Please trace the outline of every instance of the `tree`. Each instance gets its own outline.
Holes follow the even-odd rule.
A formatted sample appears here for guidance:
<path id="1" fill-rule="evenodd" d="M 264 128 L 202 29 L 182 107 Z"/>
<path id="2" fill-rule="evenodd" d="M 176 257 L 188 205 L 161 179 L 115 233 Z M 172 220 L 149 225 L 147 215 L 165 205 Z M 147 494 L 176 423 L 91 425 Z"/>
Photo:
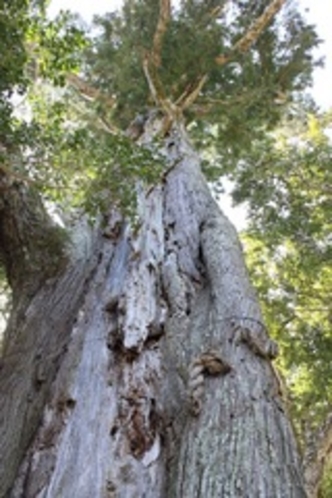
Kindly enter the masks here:
<path id="1" fill-rule="evenodd" d="M 331 307 L 329 298 L 331 290 L 331 204 L 329 188 L 331 181 L 331 144 L 327 133 L 331 120 L 330 113 L 321 114 L 293 108 L 292 112 L 288 112 L 282 128 L 262 144 L 236 173 L 237 184 L 234 194 L 237 199 L 247 200 L 251 213 L 249 217 L 250 223 L 246 237 L 249 267 L 262 304 L 265 320 L 281 348 L 281 365 L 291 398 L 290 407 L 303 450 L 307 484 L 311 496 L 318 496 L 324 470 L 331 470 L 330 442 L 332 433 L 330 388 L 329 384 L 331 359 Z M 323 497 L 331 494 L 330 484 Z M 259 176 L 257 170 L 258 154 L 260 163 Z M 273 170 L 268 166 L 274 164 Z"/>
<path id="2" fill-rule="evenodd" d="M 5 334 L 1 386 L 1 496 L 133 496 L 166 497 L 305 496 L 304 483 L 293 433 L 281 397 L 281 383 L 271 362 L 277 355 L 276 344 L 269 338 L 248 276 L 235 230 L 220 211 L 200 170 L 201 161 L 187 136 L 190 129 L 194 141 L 216 151 L 228 166 L 249 151 L 251 142 L 277 123 L 282 113 L 276 99 L 304 89 L 312 70 L 311 50 L 318 42 L 313 30 L 291 6 L 284 13 L 287 30 L 282 29 L 278 13 L 285 1 L 231 2 L 232 12 L 218 2 L 183 2 L 172 12 L 169 0 L 159 2 L 127 0 L 122 12 L 98 20 L 100 36 L 93 39 L 79 74 L 66 74 L 69 85 L 88 101 L 75 115 L 76 121 L 65 119 L 63 105 L 55 114 L 55 135 L 41 112 L 33 123 L 39 139 L 27 149 L 18 144 L 22 174 L 19 179 L 14 166 L 1 170 L 0 236 L 2 260 L 12 292 L 12 311 Z M 78 184 L 95 219 L 89 223 L 80 209 L 60 230 L 46 209 L 45 196 L 55 196 L 53 188 L 40 188 L 40 177 L 66 146 L 63 168 L 53 168 L 48 178 L 61 178 L 64 193 L 59 200 L 68 202 L 72 188 Z M 101 161 L 118 146 L 114 163 L 107 173 Z M 69 174 L 65 167 L 72 162 L 73 151 L 81 167 Z M 213 167 L 206 171 L 212 181 L 227 167 Z M 123 207 L 137 199 L 128 219 Z M 128 186 L 134 185 L 135 193 L 128 199 Z M 128 128 L 124 137 L 119 131 Z"/>

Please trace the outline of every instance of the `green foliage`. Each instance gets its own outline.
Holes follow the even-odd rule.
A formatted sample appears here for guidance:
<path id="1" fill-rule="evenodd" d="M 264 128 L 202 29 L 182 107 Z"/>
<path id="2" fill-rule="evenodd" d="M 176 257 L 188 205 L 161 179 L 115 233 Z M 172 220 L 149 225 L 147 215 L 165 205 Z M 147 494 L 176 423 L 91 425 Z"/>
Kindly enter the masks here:
<path id="1" fill-rule="evenodd" d="M 47 20 L 44 1 L 23 0 L 9 1 L 3 0 L 0 4 L 0 43 L 2 55 L 0 65 L 0 165 L 15 172 L 22 173 L 24 169 L 22 163 L 26 148 L 37 148 L 42 140 L 34 123 L 30 124 L 31 114 L 29 99 L 37 81 L 42 78 L 50 83 L 59 85 L 64 83 L 65 74 L 78 68 L 81 50 L 85 44 L 85 36 L 76 24 L 75 18 L 67 13 L 62 13 L 53 21 Z M 44 100 L 43 104 L 46 108 L 49 103 Z"/>
<path id="2" fill-rule="evenodd" d="M 253 139 L 259 137 L 278 122 L 285 106 L 278 101 L 291 99 L 293 94 L 301 91 L 310 83 L 312 70 L 317 63 L 313 61 L 312 51 L 319 43 L 313 27 L 305 23 L 300 14 L 290 6 L 283 15 L 273 21 L 251 49 L 245 55 L 238 55 L 233 62 L 220 66 L 214 61 L 218 55 L 227 54 L 230 48 L 246 33 L 254 19 L 258 17 L 269 2 L 265 0 L 253 3 L 234 0 L 219 11 L 215 9 L 221 2 L 207 1 L 183 1 L 173 13 L 164 39 L 158 76 L 163 83 L 165 94 L 175 100 L 188 88 L 193 88 L 204 74 L 208 74 L 208 80 L 195 104 L 187 113 L 187 121 L 192 123 L 191 132 L 197 141 L 204 140 L 204 146 L 211 144 L 221 157 L 231 159 L 232 164 L 250 147 Z M 85 73 L 91 83 L 116 99 L 116 105 L 106 116 L 120 127 L 126 127 L 136 114 L 153 105 L 142 69 L 142 62 L 145 55 L 151 48 L 152 40 L 158 17 L 159 3 L 151 0 L 138 1 L 126 0 L 122 12 L 109 14 L 95 19 L 97 34 L 91 42 L 91 47 L 86 56 Z M 214 131 L 209 141 L 205 135 L 213 123 Z M 219 161 L 219 176 L 221 171 Z"/>
<path id="3" fill-rule="evenodd" d="M 159 14 L 159 3 L 152 0 L 126 0 L 122 11 L 97 18 L 89 40 L 78 18 L 63 11 L 53 22 L 46 18 L 43 3 L 21 2 L 21 17 L 12 16 L 12 10 L 5 10 L 4 53 L 3 63 L 8 65 L 8 77 L 0 78 L 0 88 L 9 89 L 2 94 L 4 103 L 0 129 L 4 137 L 1 143 L 10 144 L 13 150 L 9 159 L 9 145 L 1 151 L 3 164 L 9 160 L 11 169 L 20 174 L 27 175 L 41 188 L 45 196 L 64 205 L 84 205 L 91 213 L 104 206 L 106 198 L 123 207 L 133 205 L 135 183 L 138 178 L 149 184 L 157 181 L 160 170 L 157 161 L 119 137 L 111 137 L 102 124 L 112 123 L 124 130 L 136 115 L 154 106 L 150 96 L 141 63 L 151 45 Z M 224 66 L 218 66 L 215 61 L 217 56 L 225 53 L 247 30 L 268 3 L 264 0 L 251 5 L 233 0 L 230 10 L 218 8 L 219 2 L 212 1 L 184 2 L 174 11 L 164 38 L 158 75 L 168 96 L 175 100 L 185 91 L 195 86 L 203 74 L 208 74 L 208 80 L 195 105 L 187 113 L 186 118 L 192 135 L 200 146 L 218 159 L 208 165 L 206 172 L 210 180 L 217 180 L 222 172 L 227 171 L 251 148 L 254 138 L 262 136 L 267 128 L 278 122 L 283 107 L 275 104 L 276 95 L 300 91 L 309 83 L 314 65 L 311 53 L 318 41 L 312 26 L 306 25 L 299 14 L 292 8 L 272 23 L 250 51 Z M 63 88 L 67 74 L 78 70 L 95 90 L 99 91 L 100 98 L 82 103 L 78 95 Z M 15 90 L 26 94 L 28 121 L 13 117 L 13 105 L 7 95 Z M 105 97 L 116 101 L 112 109 L 105 104 Z M 16 44 L 14 64 L 11 52 L 14 39 Z"/>
<path id="4" fill-rule="evenodd" d="M 29 57 L 27 72 L 32 79 L 42 78 L 53 83 L 56 86 L 64 86 L 66 74 L 79 68 L 81 63 L 81 50 L 87 46 L 87 40 L 77 17 L 65 11 L 61 11 L 59 15 L 53 20 L 41 15 L 31 17 L 26 37 L 25 44 Z"/>
<path id="5" fill-rule="evenodd" d="M 332 204 L 331 199 L 332 171 L 331 166 L 332 146 L 326 134 L 331 122 L 331 115 L 319 116 L 307 114 L 306 122 L 293 120 L 278 133 L 269 136 L 264 143 L 257 144 L 255 152 L 243 162 L 233 177 L 236 182 L 234 196 L 237 201 L 247 201 L 250 211 L 250 225 L 245 238 L 250 269 L 262 303 L 265 316 L 270 329 L 281 345 L 282 353 L 280 366 L 285 373 L 293 402 L 292 408 L 299 433 L 311 431 L 317 427 L 329 412 L 332 400 L 332 307 L 330 298 L 332 287 Z"/>
<path id="6" fill-rule="evenodd" d="M 78 206 L 83 207 L 92 215 L 109 207 L 110 202 L 118 206 L 126 213 L 133 211 L 135 202 L 135 184 L 138 179 L 149 184 L 158 180 L 163 162 L 155 152 L 144 150 L 134 145 L 122 135 L 114 136 L 107 132 L 96 114 L 100 108 L 99 102 L 82 104 L 74 93 L 64 88 L 67 74 L 76 71 L 82 63 L 82 54 L 88 43 L 79 18 L 67 12 L 61 12 L 56 19 L 50 20 L 45 16 L 44 3 L 22 2 L 20 16 L 14 16 L 11 8 L 18 7 L 18 2 L 1 11 L 6 29 L 0 36 L 5 56 L 2 60 L 3 73 L 0 77 L 0 98 L 4 104 L 0 108 L 0 131 L 2 147 L 0 151 L 0 164 L 19 178 L 29 178 L 46 199 L 58 203 L 65 209 Z M 14 92 L 15 98 L 15 107 L 10 97 Z M 24 94 L 18 103 L 18 93 Z"/>
<path id="7" fill-rule="evenodd" d="M 94 113 L 89 114 L 86 108 L 83 116 L 71 105 L 73 94 L 53 97 L 53 103 L 47 89 L 41 89 L 29 100 L 34 118 L 30 125 L 30 130 L 34 129 L 37 144 L 21 162 L 24 171 L 39 187 L 45 198 L 61 206 L 66 210 L 72 207 L 84 209 L 93 218 L 100 212 L 107 212 L 111 206 L 116 206 L 125 214 L 133 213 L 136 200 L 136 186 L 138 179 L 147 186 L 158 181 L 165 161 L 155 148 L 146 149 L 139 147 L 124 136 L 112 135 L 101 127 L 101 123 L 95 121 Z M 44 104 L 48 100 L 48 107 Z"/>
<path id="8" fill-rule="evenodd" d="M 27 58 L 26 51 L 24 45 L 24 38 L 28 28 L 28 11 L 27 2 L 23 0 L 10 1 L 2 0 L 0 3 L 0 44 L 1 50 L 0 73 L 0 140 L 2 144 L 11 144 L 11 129 L 10 122 L 12 106 L 9 100 L 15 89 L 20 94 L 24 93 L 27 85 L 27 81 L 25 77 L 24 68 Z"/>

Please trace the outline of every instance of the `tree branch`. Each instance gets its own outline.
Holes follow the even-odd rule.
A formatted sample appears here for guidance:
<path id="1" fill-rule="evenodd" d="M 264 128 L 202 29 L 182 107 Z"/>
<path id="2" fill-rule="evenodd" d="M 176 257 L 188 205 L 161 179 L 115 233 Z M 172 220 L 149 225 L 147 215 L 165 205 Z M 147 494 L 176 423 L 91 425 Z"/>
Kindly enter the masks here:
<path id="1" fill-rule="evenodd" d="M 87 82 L 77 75 L 71 73 L 66 76 L 67 83 L 71 86 L 75 88 L 82 96 L 89 100 L 95 100 L 99 99 L 111 109 L 116 103 L 116 99 L 107 95 L 99 90 L 88 84 Z"/>
<path id="2" fill-rule="evenodd" d="M 160 106 L 167 116 L 173 116 L 175 108 L 173 104 L 166 98 L 162 83 L 159 78 L 157 72 L 158 67 L 161 65 L 161 53 L 163 38 L 167 28 L 170 18 L 171 8 L 171 4 L 170 0 L 160 0 L 160 7 L 159 16 L 153 40 L 152 48 L 150 53 L 145 53 L 143 59 L 143 69 L 149 88 L 152 98 L 157 106 Z"/>
<path id="3" fill-rule="evenodd" d="M 156 29 L 153 40 L 153 45 L 151 53 L 151 61 L 157 69 L 161 64 L 161 55 L 162 43 L 164 35 L 167 30 L 167 28 L 170 18 L 171 8 L 171 4 L 170 0 L 160 0 L 160 8 L 158 21 Z"/>
<path id="4" fill-rule="evenodd" d="M 65 244 L 64 232 L 52 221 L 45 209 L 37 190 L 26 184 L 26 180 L 22 182 L 12 178 L 11 174 L 7 175 L 4 170 L 0 168 L 0 189 L 1 193 L 0 214 L 0 253 L 1 261 L 5 268 L 8 282 L 13 292 L 13 299 L 25 293 L 33 294 L 38 288 L 42 281 L 55 275 L 62 265 L 66 263 Z"/>
<path id="5" fill-rule="evenodd" d="M 155 70 L 152 75 L 149 66 L 150 58 L 148 54 L 146 54 L 143 60 L 143 69 L 149 88 L 152 98 L 157 106 L 161 108 L 167 116 L 172 117 L 177 114 L 177 109 L 175 105 L 170 100 L 166 98 L 163 87 L 162 83 L 159 79 Z"/>
<path id="6" fill-rule="evenodd" d="M 256 41 L 267 26 L 271 20 L 282 7 L 286 2 L 288 0 L 272 0 L 271 4 L 266 8 L 262 15 L 255 20 L 252 25 L 249 29 L 239 41 L 233 46 L 228 55 L 223 54 L 217 57 L 215 60 L 218 65 L 224 65 L 232 59 L 238 54 L 243 54 L 247 52 Z"/>
<path id="7" fill-rule="evenodd" d="M 143 69 L 148 85 L 150 92 L 151 95 L 153 100 L 157 106 L 160 104 L 160 97 L 157 90 L 155 83 L 150 73 L 149 68 L 149 57 L 147 54 L 144 56 L 143 63 Z"/>
<path id="8" fill-rule="evenodd" d="M 182 112 L 193 104 L 199 95 L 199 94 L 207 80 L 208 76 L 207 74 L 206 74 L 201 77 L 196 85 L 195 84 L 193 89 L 191 85 L 190 84 L 190 89 L 185 91 L 177 100 L 176 103 L 180 108 Z"/>
<path id="9" fill-rule="evenodd" d="M 196 100 L 206 81 L 207 81 L 208 75 L 206 74 L 199 78 L 198 82 L 193 82 L 189 83 L 185 89 L 175 102 L 176 105 L 180 107 L 181 112 L 190 107 Z M 217 18 L 224 9 L 227 4 L 229 0 L 225 0 L 223 4 L 215 7 L 209 12 L 208 17 L 208 21 Z M 184 74 L 183 77 L 187 77 Z"/>

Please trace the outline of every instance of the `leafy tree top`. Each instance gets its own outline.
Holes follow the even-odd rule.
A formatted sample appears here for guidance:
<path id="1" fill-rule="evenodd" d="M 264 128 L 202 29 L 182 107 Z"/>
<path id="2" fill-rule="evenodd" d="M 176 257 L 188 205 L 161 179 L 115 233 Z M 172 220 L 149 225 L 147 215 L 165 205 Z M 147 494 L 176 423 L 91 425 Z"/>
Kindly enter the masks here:
<path id="1" fill-rule="evenodd" d="M 121 128 L 126 127 L 135 116 L 152 107 L 159 107 L 171 120 L 183 115 L 187 123 L 194 122 L 198 128 L 205 123 L 214 124 L 214 135 L 222 146 L 233 144 L 235 148 L 248 145 L 253 136 L 253 129 L 275 125 L 281 114 L 283 106 L 296 92 L 300 92 L 310 84 L 312 71 L 317 63 L 313 61 L 312 50 L 319 42 L 313 26 L 306 23 L 292 1 L 276 0 L 243 1 L 238 0 L 220 1 L 213 0 L 207 1 L 182 0 L 176 9 L 169 0 L 125 0 L 122 11 L 95 18 L 97 33 L 88 52 L 84 69 L 86 81 L 90 86 L 103 92 L 104 100 L 100 106 L 103 117 Z"/>
<path id="2" fill-rule="evenodd" d="M 76 198 L 83 198 L 81 179 L 103 178 L 98 169 L 102 163 L 108 171 L 118 171 L 108 167 L 111 148 L 118 144 L 121 158 L 136 164 L 138 159 L 120 138 L 113 139 L 109 134 L 126 128 L 136 116 L 152 108 L 160 109 L 165 117 L 165 132 L 173 120 L 183 118 L 202 149 L 212 147 L 223 159 L 216 169 L 209 167 L 209 179 L 216 180 L 227 168 L 227 159 L 231 158 L 233 166 L 244 151 L 250 149 L 254 139 L 261 138 L 266 128 L 276 124 L 289 100 L 310 83 L 312 71 L 316 64 L 311 52 L 319 42 L 313 27 L 304 21 L 291 0 L 227 1 L 181 1 L 175 9 L 170 0 L 126 0 L 121 11 L 96 18 L 87 50 L 82 32 L 66 13 L 53 23 L 45 18 L 42 2 L 21 2 L 24 30 L 19 22 L 9 23 L 13 3 L 3 2 L 3 18 L 11 37 L 19 36 L 18 51 L 21 59 L 15 63 L 16 72 L 8 82 L 3 79 L 4 88 L 17 89 L 23 81 L 22 92 L 28 87 L 33 119 L 29 126 L 11 119 L 12 106 L 4 90 L 2 94 L 7 111 L 2 117 L 3 136 L 22 147 L 29 145 L 29 152 L 15 168 L 43 186 L 44 191 L 58 200 L 69 191 L 77 193 Z M 84 100 L 76 99 L 72 92 L 61 102 L 39 85 L 45 78 L 58 85 L 69 84 Z M 145 175 L 144 168 L 134 168 L 133 176 Z M 113 174 L 114 192 L 123 190 Z M 3 63 L 13 60 L 6 56 Z M 74 123 L 69 129 L 68 122 Z"/>

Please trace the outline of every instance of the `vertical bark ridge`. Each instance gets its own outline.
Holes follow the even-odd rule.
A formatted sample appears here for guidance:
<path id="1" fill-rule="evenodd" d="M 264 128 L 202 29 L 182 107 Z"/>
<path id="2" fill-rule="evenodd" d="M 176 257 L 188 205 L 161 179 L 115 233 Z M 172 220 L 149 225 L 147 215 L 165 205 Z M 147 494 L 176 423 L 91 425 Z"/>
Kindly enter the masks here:
<path id="1" fill-rule="evenodd" d="M 176 492 L 171 491 L 167 496 L 187 497 L 220 496 L 226 497 L 243 496 L 284 496 L 301 497 L 305 496 L 298 458 L 296 452 L 290 425 L 280 409 L 282 402 L 277 391 L 274 372 L 268 361 L 253 354 L 248 345 L 238 341 L 234 335 L 233 322 L 245 323 L 255 339 L 264 343 L 270 341 L 262 324 L 261 313 L 247 274 L 240 245 L 234 229 L 213 201 L 199 170 L 197 157 L 188 155 L 171 175 L 166 186 L 166 194 L 171 202 L 167 206 L 176 229 L 174 237 L 180 250 L 186 247 L 186 266 L 181 266 L 181 257 L 177 259 L 178 267 L 175 272 L 186 282 L 188 277 L 196 286 L 183 286 L 192 290 L 190 312 L 188 316 L 170 320 L 174 351 L 180 365 L 184 362 L 177 350 L 177 345 L 183 336 L 183 326 L 179 325 L 179 321 L 186 323 L 186 346 L 188 352 L 195 355 L 212 346 L 219 348 L 220 353 L 232 367 L 231 374 L 207 381 L 205 392 L 205 405 L 198 421 L 189 424 L 185 422 L 179 457 L 171 478 L 178 482 Z M 276 433 L 274 454 L 269 453 L 266 440 Z M 209 295 L 207 309 L 203 310 L 199 303 L 203 292 Z M 200 308 L 201 318 L 197 324 L 195 306 Z M 203 477 L 196 469 L 204 468 Z M 225 442 L 223 435 L 224 430 L 228 434 Z M 219 448 L 215 454 L 212 447 Z M 186 244 L 181 245 L 181 240 L 186 240 Z"/>
<path id="2" fill-rule="evenodd" d="M 64 355 L 70 332 L 84 294 L 86 283 L 91 275 L 95 262 L 90 251 L 97 248 L 96 239 L 86 251 L 86 255 L 70 267 L 57 279 L 49 280 L 45 284 L 30 301 L 26 301 L 26 296 L 22 295 L 22 306 L 18 305 L 11 317 L 6 332 L 4 354 L 2 359 L 0 395 L 2 400 L 0 414 L 0 436 L 2 456 L 0 466 L 0 496 L 5 496 L 11 486 L 21 460 L 39 424 L 52 381 L 58 369 L 61 357 Z M 65 289 L 66 299 L 62 296 Z"/>

